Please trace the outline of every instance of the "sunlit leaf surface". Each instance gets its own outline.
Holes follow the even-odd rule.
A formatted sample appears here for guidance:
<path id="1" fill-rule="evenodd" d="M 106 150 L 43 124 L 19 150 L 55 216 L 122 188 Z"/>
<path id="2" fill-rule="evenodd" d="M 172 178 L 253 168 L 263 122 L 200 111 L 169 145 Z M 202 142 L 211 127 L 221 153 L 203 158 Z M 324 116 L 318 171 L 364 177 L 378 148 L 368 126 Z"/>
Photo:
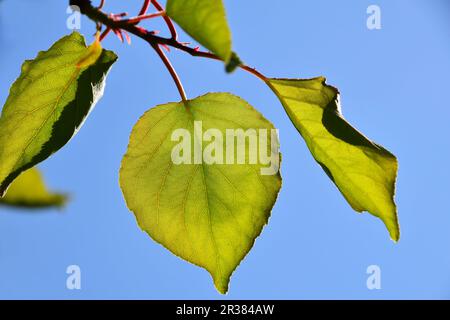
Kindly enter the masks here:
<path id="1" fill-rule="evenodd" d="M 340 110 L 339 95 L 337 89 L 326 84 L 324 78 L 315 78 L 307 80 L 283 79 L 269 79 L 268 83 L 280 100 L 291 120 L 305 141 L 315 159 L 338 188 L 354 210 L 360 212 L 367 211 L 381 219 L 386 226 L 393 240 L 398 241 L 400 233 L 394 197 L 398 163 L 395 156 L 384 148 L 370 140 L 350 125 L 343 117 Z"/>
<path id="2" fill-rule="evenodd" d="M 210 50 L 226 62 L 230 60 L 232 53 L 232 41 L 231 32 L 226 18 L 225 9 L 222 0 L 168 0 L 166 8 L 167 13 L 173 20 L 179 24 L 184 31 L 206 48 Z M 232 67 L 236 64 L 234 59 Z"/>
<path id="3" fill-rule="evenodd" d="M 87 47 L 82 36 L 75 32 L 56 42 L 49 50 L 42 52 L 33 60 L 25 61 L 20 76 L 11 87 L 9 96 L 2 110 L 0 121 L 0 195 L 4 193 L 9 185 L 20 173 L 45 159 L 65 145 L 81 126 L 85 118 L 102 95 L 104 87 L 106 74 L 117 58 L 114 53 L 102 49 L 99 42 Z"/>
<path id="4" fill-rule="evenodd" d="M 202 130 L 214 129 L 225 137 L 227 129 L 266 129 L 269 133 L 274 126 L 245 101 L 233 95 L 224 93 L 213 93 L 188 101 L 186 106 L 182 103 L 171 103 L 158 106 L 146 112 L 133 128 L 127 152 L 123 159 L 120 174 L 120 184 L 129 209 L 135 214 L 140 227 L 154 239 L 176 255 L 209 271 L 213 278 L 216 288 L 222 293 L 226 293 L 231 274 L 252 247 L 255 240 L 267 222 L 281 185 L 281 178 L 277 168 L 269 175 L 260 173 L 269 167 L 259 162 L 250 165 L 249 154 L 253 149 L 248 141 L 240 144 L 236 143 L 231 160 L 228 164 L 186 163 L 174 163 L 172 155 L 178 144 L 178 140 L 173 141 L 172 136 L 176 129 L 185 128 L 192 140 L 188 144 L 194 149 L 194 136 L 201 136 L 195 123 L 202 122 Z M 268 138 L 259 149 L 266 149 L 279 165 L 278 137 L 273 138 L 267 134 Z M 241 164 L 237 163 L 237 146 L 244 146 L 247 159 Z M 208 142 L 199 148 L 204 156 L 212 142 Z M 225 149 L 225 140 L 216 137 L 212 140 Z"/>

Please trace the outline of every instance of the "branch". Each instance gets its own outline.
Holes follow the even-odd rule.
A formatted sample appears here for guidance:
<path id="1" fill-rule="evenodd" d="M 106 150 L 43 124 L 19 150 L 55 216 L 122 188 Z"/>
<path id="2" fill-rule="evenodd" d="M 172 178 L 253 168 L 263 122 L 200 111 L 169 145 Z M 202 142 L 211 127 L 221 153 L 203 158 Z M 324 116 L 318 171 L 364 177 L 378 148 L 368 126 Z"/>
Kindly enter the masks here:
<path id="1" fill-rule="evenodd" d="M 222 61 L 224 61 L 213 53 L 200 51 L 196 48 L 192 48 L 180 42 L 174 37 L 169 38 L 161 37 L 134 24 L 130 24 L 127 20 L 115 20 L 100 10 L 92 6 L 91 0 L 70 0 L 70 5 L 75 5 L 79 7 L 82 14 L 86 15 L 90 19 L 95 22 L 99 22 L 111 29 L 122 29 L 148 42 L 152 47 L 160 45 L 169 46 L 178 49 L 196 57 L 201 57 Z M 245 65 L 240 65 L 240 68 L 252 74 L 265 82 L 268 80 L 265 76 L 255 69 Z"/>

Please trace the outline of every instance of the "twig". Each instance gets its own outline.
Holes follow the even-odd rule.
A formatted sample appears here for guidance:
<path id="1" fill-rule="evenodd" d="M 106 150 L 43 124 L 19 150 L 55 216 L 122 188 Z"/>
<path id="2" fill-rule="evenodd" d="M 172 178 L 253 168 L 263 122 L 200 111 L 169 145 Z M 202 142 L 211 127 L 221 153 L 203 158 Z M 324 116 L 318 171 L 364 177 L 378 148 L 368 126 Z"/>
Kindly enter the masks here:
<path id="1" fill-rule="evenodd" d="M 106 0 L 101 0 L 101 1 L 98 7 L 96 8 L 99 10 L 100 10 L 104 7 L 105 1 Z"/>
<path id="2" fill-rule="evenodd" d="M 170 38 L 161 37 L 150 31 L 148 31 L 134 24 L 130 24 L 125 20 L 115 20 L 101 11 L 93 7 L 90 0 L 70 0 L 70 5 L 77 5 L 80 9 L 82 13 L 95 22 L 99 22 L 111 29 L 122 29 L 148 42 L 151 46 L 160 45 L 164 45 L 178 49 L 196 57 L 202 57 L 222 61 L 222 59 L 212 53 L 208 52 L 199 51 L 198 48 L 193 48 L 181 43 L 176 39 L 172 37 Z M 240 68 L 252 74 L 267 83 L 267 78 L 261 73 L 255 69 L 245 65 L 240 65 Z"/>
<path id="3" fill-rule="evenodd" d="M 111 29 L 110 27 L 107 27 L 100 36 L 99 39 L 100 42 L 110 33 Z"/>
<path id="4" fill-rule="evenodd" d="M 159 45 L 157 44 L 151 44 L 151 45 L 157 53 L 165 65 L 173 79 L 176 85 L 180 95 L 183 101 L 186 102 L 187 98 L 182 84 L 180 79 L 176 71 L 172 65 L 170 61 L 161 49 Z"/>
<path id="5" fill-rule="evenodd" d="M 138 16 L 145 15 L 147 12 L 149 8 L 151 1 L 152 0 L 145 0 L 141 9 L 138 15 Z"/>
<path id="6" fill-rule="evenodd" d="M 178 35 L 175 27 L 171 19 L 165 13 L 163 17 L 169 30 L 171 34 L 171 38 L 175 40 L 179 39 L 178 38 Z M 164 8 L 159 4 L 157 0 L 151 0 L 152 4 L 154 5 L 156 9 L 160 11 L 164 11 Z"/>
<path id="7" fill-rule="evenodd" d="M 164 11 L 159 11 L 155 13 L 149 14 L 138 15 L 138 16 L 126 19 L 122 21 L 127 22 L 131 24 L 136 24 L 143 20 L 150 19 L 157 17 L 163 16 L 165 15 L 165 11 L 163 10 Z"/>

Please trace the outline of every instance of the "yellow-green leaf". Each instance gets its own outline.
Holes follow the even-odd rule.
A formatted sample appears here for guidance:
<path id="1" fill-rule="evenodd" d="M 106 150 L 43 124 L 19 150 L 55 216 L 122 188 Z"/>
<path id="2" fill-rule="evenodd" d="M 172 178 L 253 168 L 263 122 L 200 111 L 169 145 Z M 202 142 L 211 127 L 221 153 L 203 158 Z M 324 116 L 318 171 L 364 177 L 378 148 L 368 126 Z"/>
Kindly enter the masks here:
<path id="1" fill-rule="evenodd" d="M 3 108 L 0 120 L 0 196 L 4 193 L 9 185 L 20 173 L 45 159 L 65 145 L 80 128 L 86 117 L 103 94 L 106 74 L 117 58 L 114 53 L 102 49 L 98 40 L 88 47 L 79 33 L 74 32 L 56 42 L 49 50 L 39 53 L 35 59 L 26 61 L 23 65 L 21 74 L 11 87 L 9 96 Z"/>
<path id="2" fill-rule="evenodd" d="M 306 142 L 309 149 L 314 157 L 341 192 L 353 209 L 359 212 L 366 211 L 381 219 L 386 226 L 393 240 L 398 241 L 400 235 L 396 207 L 394 200 L 395 186 L 398 164 L 395 156 L 379 145 L 371 141 L 349 124 L 343 117 L 340 110 L 339 93 L 335 88 L 325 84 L 325 79 L 321 77 L 307 80 L 281 79 L 268 79 L 267 83 L 279 98 L 291 120 Z"/>
<path id="3" fill-rule="evenodd" d="M 280 158 L 277 135 L 271 136 L 273 125 L 241 98 L 225 93 L 213 93 L 182 103 L 171 103 L 158 106 L 146 112 L 133 128 L 127 152 L 123 158 L 120 174 L 120 184 L 128 207 L 136 216 L 139 226 L 156 241 L 178 256 L 209 271 L 219 292 L 225 293 L 232 273 L 251 248 L 267 222 L 281 185 L 281 178 L 278 170 Z M 240 128 L 248 134 L 250 129 L 267 131 L 266 140 L 260 138 L 259 150 L 266 150 L 273 160 L 271 170 L 264 172 L 269 166 L 267 161 L 251 161 L 251 154 L 257 151 L 249 139 L 232 146 L 230 136 L 226 139 L 227 129 L 232 130 Z M 224 164 L 198 161 L 194 162 L 196 154 L 208 159 L 209 152 L 214 155 L 219 154 L 211 151 L 210 145 L 216 142 L 219 149 L 226 146 L 226 141 L 230 142 L 228 152 L 221 154 Z M 207 143 L 200 144 L 201 138 L 215 131 L 216 135 Z M 246 160 L 239 163 L 238 147 L 245 151 Z M 174 160 L 172 154 L 186 156 L 184 164 Z M 177 148 L 184 141 L 191 148 L 191 153 L 186 146 L 183 152 Z M 184 138 L 178 135 L 184 127 Z M 195 144 L 201 152 L 195 154 Z"/>
<path id="4" fill-rule="evenodd" d="M 232 41 L 231 32 L 226 17 L 225 9 L 222 0 L 167 0 L 166 11 L 169 17 L 173 19 L 184 31 L 206 48 L 210 50 L 226 62 L 229 62 L 232 52 Z"/>
<path id="5" fill-rule="evenodd" d="M 16 207 L 38 208 L 43 207 L 50 207 L 55 206 L 59 207 L 64 205 L 67 198 L 65 195 L 48 191 L 42 176 L 38 169 L 34 168 L 31 168 L 20 174 L 14 181 L 8 189 L 8 191 L 4 197 L 0 199 L 0 205 L 6 205 Z"/>

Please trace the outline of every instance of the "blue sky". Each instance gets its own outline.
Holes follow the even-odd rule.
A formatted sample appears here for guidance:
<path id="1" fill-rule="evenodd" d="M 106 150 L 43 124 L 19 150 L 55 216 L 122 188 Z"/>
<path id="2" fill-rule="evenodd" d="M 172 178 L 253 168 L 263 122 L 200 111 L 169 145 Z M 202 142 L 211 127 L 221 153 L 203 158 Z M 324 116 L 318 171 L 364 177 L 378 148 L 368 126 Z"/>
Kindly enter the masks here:
<path id="1" fill-rule="evenodd" d="M 179 259 L 153 241 L 139 229 L 132 213 L 127 210 L 118 183 L 118 169 L 132 126 L 145 110 L 159 104 L 180 99 L 168 74 L 151 49 L 139 39 L 134 39 L 131 48 L 112 37 L 105 40 L 104 46 L 117 52 L 119 59 L 109 75 L 104 98 L 100 101 L 80 132 L 68 145 L 41 165 L 50 187 L 71 193 L 72 200 L 64 210 L 32 212 L 0 208 L 0 298 L 38 298 L 77 299 L 82 298 L 197 299 L 311 299 L 450 298 L 450 210 L 448 204 L 450 193 L 450 127 L 448 123 L 450 109 L 445 95 L 448 91 L 450 68 L 450 6 L 446 0 L 303 1 L 293 0 L 262 0 L 232 1 L 226 3 L 236 50 L 245 62 L 256 67 L 268 76 L 304 78 L 322 75 L 340 89 L 343 114 L 354 126 L 398 156 L 400 167 L 396 195 L 402 232 L 400 243 L 394 245 L 380 221 L 367 214 L 357 215 L 350 207 L 314 161 L 274 95 L 258 80 L 243 72 L 225 75 L 221 64 L 173 52 L 170 56 L 184 83 L 188 96 L 192 98 L 210 91 L 233 92 L 250 102 L 279 128 L 283 160 L 282 166 L 283 186 L 269 223 L 251 251 L 232 277 L 229 294 L 223 297 L 217 293 L 207 272 Z M 18 75 L 23 60 L 31 58 L 70 31 L 66 27 L 66 0 L 5 0 L 0 3 L 0 103 L 5 101 L 10 85 Z M 66 267 L 73 264 L 79 265 L 82 272 L 82 290 L 66 290 Z M 382 14 L 382 30 L 366 29 L 366 8 L 371 4 L 379 4 Z M 381 290 L 368 290 L 366 269 L 370 264 L 381 267 Z M 107 10 L 137 12 L 140 0 L 129 5 L 117 0 L 107 0 Z M 83 18 L 81 32 L 92 40 L 94 25 Z"/>

